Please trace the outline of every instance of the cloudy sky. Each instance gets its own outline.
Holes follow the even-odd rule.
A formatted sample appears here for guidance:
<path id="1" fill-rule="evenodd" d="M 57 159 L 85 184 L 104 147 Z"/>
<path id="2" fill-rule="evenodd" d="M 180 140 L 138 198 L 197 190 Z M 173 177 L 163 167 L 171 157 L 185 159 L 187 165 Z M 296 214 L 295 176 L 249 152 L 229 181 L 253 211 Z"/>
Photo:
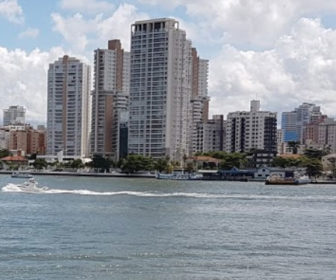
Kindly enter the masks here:
<path id="1" fill-rule="evenodd" d="M 311 102 L 321 105 L 323 112 L 336 117 L 336 1 L 330 0 L 174 0 L 167 1 L 159 0 L 28 0 L 0 0 L 0 109 L 16 104 L 23 105 L 27 108 L 27 120 L 35 124 L 46 122 L 46 73 L 48 64 L 66 53 L 92 64 L 94 48 L 105 48 L 107 40 L 115 38 L 121 39 L 124 48 L 129 50 L 130 24 L 137 20 L 159 17 L 172 17 L 180 20 L 180 27 L 185 30 L 202 58 L 210 59 L 209 86 L 209 94 L 211 98 L 210 114 L 226 114 L 231 111 L 248 109 L 250 99 L 261 99 L 262 109 L 280 112 L 291 110 L 303 102 Z"/>

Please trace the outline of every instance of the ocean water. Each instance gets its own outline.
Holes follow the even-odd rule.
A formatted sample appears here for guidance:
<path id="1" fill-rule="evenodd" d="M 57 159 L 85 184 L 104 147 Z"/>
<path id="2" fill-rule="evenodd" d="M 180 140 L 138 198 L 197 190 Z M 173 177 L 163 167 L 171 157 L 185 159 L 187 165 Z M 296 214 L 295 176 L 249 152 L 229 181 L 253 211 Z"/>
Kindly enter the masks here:
<path id="1" fill-rule="evenodd" d="M 24 180 L 0 175 L 0 279 L 185 279 L 336 279 L 336 185 L 277 186 L 266 186 L 261 183 L 182 181 L 166 181 L 150 179 L 89 178 L 67 177 L 37 177 L 40 188 L 25 191 L 19 186 Z"/>

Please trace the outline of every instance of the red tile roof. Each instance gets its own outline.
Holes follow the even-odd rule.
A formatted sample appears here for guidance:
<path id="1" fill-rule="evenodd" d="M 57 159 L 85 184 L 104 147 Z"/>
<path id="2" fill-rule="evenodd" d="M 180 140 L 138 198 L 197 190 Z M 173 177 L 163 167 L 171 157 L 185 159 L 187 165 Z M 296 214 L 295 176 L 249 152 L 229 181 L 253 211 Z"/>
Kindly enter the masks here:
<path id="1" fill-rule="evenodd" d="M 196 161 L 209 162 L 219 163 L 221 160 L 208 156 L 195 156 L 192 158 Z"/>
<path id="2" fill-rule="evenodd" d="M 24 157 L 20 156 L 8 156 L 0 159 L 3 161 L 11 161 L 20 162 L 24 162 L 28 160 Z"/>

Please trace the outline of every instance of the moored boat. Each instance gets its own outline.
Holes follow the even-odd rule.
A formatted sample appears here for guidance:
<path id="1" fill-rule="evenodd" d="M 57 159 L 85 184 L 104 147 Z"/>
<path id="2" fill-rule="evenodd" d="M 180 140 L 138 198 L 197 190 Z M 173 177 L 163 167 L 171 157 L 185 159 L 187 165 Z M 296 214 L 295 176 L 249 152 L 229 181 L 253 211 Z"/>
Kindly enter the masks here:
<path id="1" fill-rule="evenodd" d="M 29 179 L 30 178 L 34 178 L 32 177 L 34 176 L 29 173 L 24 172 L 20 172 L 16 171 L 17 172 L 13 172 L 11 175 L 12 178 L 25 178 Z"/>
<path id="2" fill-rule="evenodd" d="M 270 176 L 266 179 L 265 184 L 268 185 L 296 185 L 307 184 L 311 183 L 311 178 L 310 180 L 308 176 L 292 177 L 286 177 L 274 176 Z"/>
<path id="3" fill-rule="evenodd" d="M 157 173 L 156 179 L 176 180 L 199 180 L 203 178 L 203 175 L 201 174 L 180 173 L 164 174 L 166 173 L 164 173 Z"/>

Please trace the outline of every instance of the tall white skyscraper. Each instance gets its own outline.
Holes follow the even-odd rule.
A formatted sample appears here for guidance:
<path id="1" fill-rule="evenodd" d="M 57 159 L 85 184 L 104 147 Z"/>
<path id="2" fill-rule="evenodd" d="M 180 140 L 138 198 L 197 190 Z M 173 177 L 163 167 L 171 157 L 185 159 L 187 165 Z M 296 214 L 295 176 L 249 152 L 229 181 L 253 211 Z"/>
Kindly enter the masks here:
<path id="1" fill-rule="evenodd" d="M 48 102 L 47 125 L 47 154 L 51 155 L 55 155 L 63 150 L 64 156 L 73 157 L 84 157 L 88 156 L 89 134 L 89 102 L 90 80 L 90 67 L 79 60 L 66 55 L 49 65 L 48 76 Z"/>
<path id="2" fill-rule="evenodd" d="M 181 161 L 184 155 L 190 154 L 191 112 L 191 104 L 193 77 L 193 62 L 191 41 L 187 40 L 185 31 L 178 28 L 179 24 L 175 19 L 162 18 L 136 22 L 132 25 L 131 36 L 131 63 L 130 96 L 129 144 L 129 153 L 140 154 L 157 158 L 167 156 L 171 159 Z"/>
<path id="3" fill-rule="evenodd" d="M 7 109 L 4 109 L 3 112 L 3 124 L 4 126 L 13 125 L 21 125 L 25 124 L 25 115 L 26 109 L 22 106 L 17 105 L 15 106 L 11 106 Z"/>
<path id="4" fill-rule="evenodd" d="M 120 122 L 123 121 L 121 116 L 128 110 L 129 89 L 130 67 L 130 54 L 121 48 L 121 44 L 119 40 L 110 40 L 108 43 L 108 49 L 99 49 L 95 50 L 94 59 L 94 89 L 92 92 L 92 119 L 91 142 L 91 154 L 99 155 L 111 158 L 115 160 L 119 160 L 120 140 Z"/>

